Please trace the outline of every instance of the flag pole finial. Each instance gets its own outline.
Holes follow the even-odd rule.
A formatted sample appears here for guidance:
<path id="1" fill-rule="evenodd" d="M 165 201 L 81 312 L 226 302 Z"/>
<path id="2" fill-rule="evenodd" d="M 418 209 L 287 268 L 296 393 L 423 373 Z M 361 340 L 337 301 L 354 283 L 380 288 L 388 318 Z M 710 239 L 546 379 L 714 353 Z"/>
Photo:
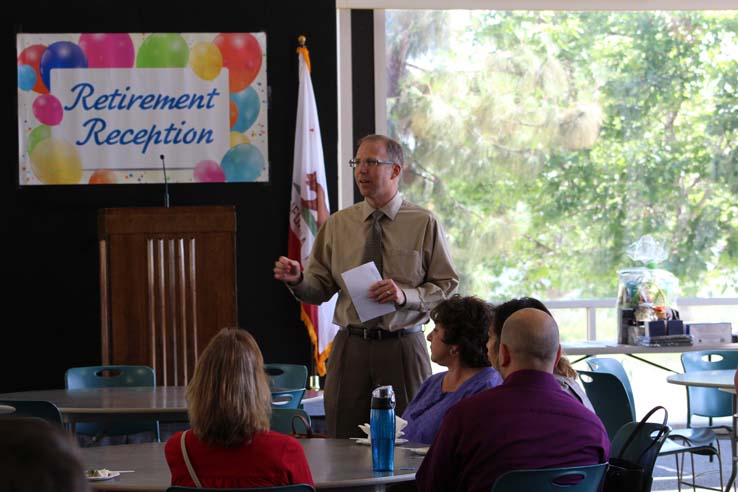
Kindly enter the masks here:
<path id="1" fill-rule="evenodd" d="M 300 47 L 305 47 L 306 39 L 307 38 L 303 35 L 299 35 L 301 36 L 298 36 L 297 40 Z"/>

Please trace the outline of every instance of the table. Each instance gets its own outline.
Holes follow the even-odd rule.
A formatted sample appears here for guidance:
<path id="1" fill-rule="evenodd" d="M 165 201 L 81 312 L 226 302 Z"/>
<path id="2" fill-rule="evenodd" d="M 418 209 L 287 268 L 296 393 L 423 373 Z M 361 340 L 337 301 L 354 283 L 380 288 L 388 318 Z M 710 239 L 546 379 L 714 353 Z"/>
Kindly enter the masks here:
<path id="1" fill-rule="evenodd" d="M 735 370 L 713 370 L 709 371 L 697 371 L 667 376 L 668 383 L 689 386 L 694 386 L 715 388 L 728 390 L 735 389 L 734 380 Z M 725 492 L 729 492 L 732 488 L 738 468 L 738 438 L 736 425 L 738 424 L 736 395 L 733 391 L 733 415 L 731 437 L 732 465 L 731 474 L 726 485 Z"/>
<path id="2" fill-rule="evenodd" d="M 397 447 L 395 451 L 395 472 L 372 472 L 371 446 L 360 445 L 349 439 L 300 439 L 307 458 L 317 490 L 346 491 L 356 492 L 367 491 L 384 491 L 387 484 L 414 480 L 416 470 L 420 466 L 423 457 L 412 452 L 410 448 L 423 446 L 410 444 Z M 94 490 L 127 491 L 165 491 L 170 484 L 170 475 L 164 454 L 164 442 L 139 444 L 83 448 L 81 452 L 84 465 L 87 469 L 94 468 L 106 468 L 110 470 L 134 470 L 134 473 L 124 473 L 114 479 L 90 483 Z"/>
<path id="3" fill-rule="evenodd" d="M 59 409 L 65 424 L 72 430 L 77 422 L 103 422 L 111 420 L 139 420 L 143 417 L 166 422 L 179 421 L 188 421 L 185 393 L 187 388 L 183 386 L 158 386 L 156 387 L 117 387 L 70 390 L 66 389 L 28 391 L 0 394 L 0 400 L 46 400 L 55 404 Z M 315 399 L 322 396 L 322 392 L 307 389 L 304 399 Z"/>
<path id="4" fill-rule="evenodd" d="M 584 356 L 570 362 L 575 363 L 585 359 L 593 355 L 619 354 L 623 354 L 648 364 L 670 372 L 676 372 L 676 371 L 639 357 L 637 354 L 670 353 L 678 353 L 707 350 L 738 350 L 738 343 L 712 344 L 704 344 L 685 346 L 676 346 L 654 347 L 636 345 L 618 344 L 613 341 L 585 341 L 581 342 L 574 342 L 562 343 L 562 349 L 565 355 Z"/>

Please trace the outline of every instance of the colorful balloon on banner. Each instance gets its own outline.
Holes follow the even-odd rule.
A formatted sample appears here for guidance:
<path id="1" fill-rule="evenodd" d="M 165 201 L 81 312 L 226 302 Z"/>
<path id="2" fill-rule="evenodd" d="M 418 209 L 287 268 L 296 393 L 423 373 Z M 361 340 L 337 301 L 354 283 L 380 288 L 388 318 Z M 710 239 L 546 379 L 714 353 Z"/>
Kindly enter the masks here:
<path id="1" fill-rule="evenodd" d="M 63 140 L 54 138 L 47 138 L 38 144 L 30 155 L 32 172 L 42 184 L 78 184 L 82 176 L 82 167 L 79 155 L 75 146 Z"/>
<path id="2" fill-rule="evenodd" d="M 42 56 L 39 67 L 40 74 L 46 87 L 50 90 L 52 90 L 50 82 L 51 71 L 54 69 L 87 68 L 87 59 L 84 53 L 80 47 L 72 42 L 64 41 L 60 41 L 50 44 Z"/>
<path id="3" fill-rule="evenodd" d="M 136 68 L 183 68 L 187 66 L 189 55 L 189 47 L 180 33 L 157 33 L 150 35 L 144 40 L 139 49 L 136 59 Z"/>
<path id="4" fill-rule="evenodd" d="M 230 148 L 240 144 L 247 143 L 251 143 L 251 140 L 247 136 L 242 133 L 231 131 L 230 134 Z"/>
<path id="5" fill-rule="evenodd" d="M 31 90 L 35 86 L 37 77 L 36 76 L 36 72 L 32 66 L 24 64 L 20 64 L 22 65 L 18 65 L 18 87 L 20 90 L 27 91 Z"/>
<path id="6" fill-rule="evenodd" d="M 196 165 L 193 172 L 194 179 L 198 182 L 225 182 L 226 176 L 223 170 L 217 162 L 210 160 L 203 160 Z"/>
<path id="7" fill-rule="evenodd" d="M 33 129 L 30 133 L 28 139 L 27 147 L 27 151 L 29 155 L 40 142 L 50 137 L 51 137 L 51 127 L 42 124 Z"/>
<path id="8" fill-rule="evenodd" d="M 219 75 L 223 65 L 223 58 L 218 48 L 213 43 L 205 42 L 201 42 L 194 45 L 190 54 L 190 64 L 194 73 L 204 80 L 213 80 Z"/>
<path id="9" fill-rule="evenodd" d="M 235 102 L 238 108 L 238 119 L 232 127 L 232 131 L 244 132 L 251 127 L 258 117 L 260 109 L 260 104 L 259 97 L 256 91 L 253 87 L 248 87 L 239 93 L 231 94 L 230 99 Z"/>
<path id="10" fill-rule="evenodd" d="M 255 181 L 261 174 L 266 166 L 264 158 L 259 150 L 256 146 L 249 144 L 240 144 L 228 150 L 223 159 L 221 166 L 225 174 L 227 182 L 244 182 Z"/>
<path id="11" fill-rule="evenodd" d="M 40 122 L 46 125 L 53 126 L 57 125 L 62 121 L 63 115 L 63 109 L 59 100 L 53 94 L 42 94 L 35 99 L 32 105 L 33 113 Z"/>
<path id="12" fill-rule="evenodd" d="M 213 42 L 219 49 L 223 58 L 223 66 L 229 69 L 229 92 L 234 93 L 239 92 L 250 85 L 259 73 L 262 63 L 262 51 L 258 41 L 251 33 L 222 33 L 217 35 Z"/>
<path id="13" fill-rule="evenodd" d="M 33 91 L 44 94 L 49 92 L 47 87 L 45 85 L 39 71 L 40 63 L 42 56 L 46 49 L 46 45 L 36 44 L 37 45 L 32 45 L 24 49 L 18 57 L 18 65 L 29 65 L 35 70 L 36 82 L 32 89 Z"/>
<path id="14" fill-rule="evenodd" d="M 80 35 L 79 45 L 86 56 L 89 68 L 129 68 L 133 67 L 135 59 L 135 51 L 132 39 L 128 33 L 98 33 L 94 34 L 86 33 Z"/>
<path id="15" fill-rule="evenodd" d="M 94 172 L 90 177 L 87 183 L 92 185 L 96 184 L 117 184 L 117 177 L 114 171 L 107 169 L 99 169 Z"/>

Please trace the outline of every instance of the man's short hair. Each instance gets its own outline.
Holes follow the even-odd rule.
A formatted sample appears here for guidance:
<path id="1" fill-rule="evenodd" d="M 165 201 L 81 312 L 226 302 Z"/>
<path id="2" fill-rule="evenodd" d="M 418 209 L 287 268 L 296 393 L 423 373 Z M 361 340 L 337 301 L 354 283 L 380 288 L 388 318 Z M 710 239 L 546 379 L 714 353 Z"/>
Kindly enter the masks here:
<path id="1" fill-rule="evenodd" d="M 384 143 L 388 156 L 391 161 L 400 165 L 404 165 L 404 156 L 402 146 L 396 141 L 386 136 L 378 134 L 371 134 L 361 138 L 358 142 L 359 147 L 363 143 L 369 141 L 379 141 Z"/>

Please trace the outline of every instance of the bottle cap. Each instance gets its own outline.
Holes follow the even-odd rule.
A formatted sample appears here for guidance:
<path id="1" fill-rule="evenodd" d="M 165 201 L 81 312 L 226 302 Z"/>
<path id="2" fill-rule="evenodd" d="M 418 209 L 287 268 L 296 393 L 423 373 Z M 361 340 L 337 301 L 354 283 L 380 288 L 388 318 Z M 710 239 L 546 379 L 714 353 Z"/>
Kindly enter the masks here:
<path id="1" fill-rule="evenodd" d="M 379 386 L 372 391 L 371 408 L 374 409 L 388 409 L 395 408 L 395 394 L 391 385 L 387 385 L 385 386 Z"/>

